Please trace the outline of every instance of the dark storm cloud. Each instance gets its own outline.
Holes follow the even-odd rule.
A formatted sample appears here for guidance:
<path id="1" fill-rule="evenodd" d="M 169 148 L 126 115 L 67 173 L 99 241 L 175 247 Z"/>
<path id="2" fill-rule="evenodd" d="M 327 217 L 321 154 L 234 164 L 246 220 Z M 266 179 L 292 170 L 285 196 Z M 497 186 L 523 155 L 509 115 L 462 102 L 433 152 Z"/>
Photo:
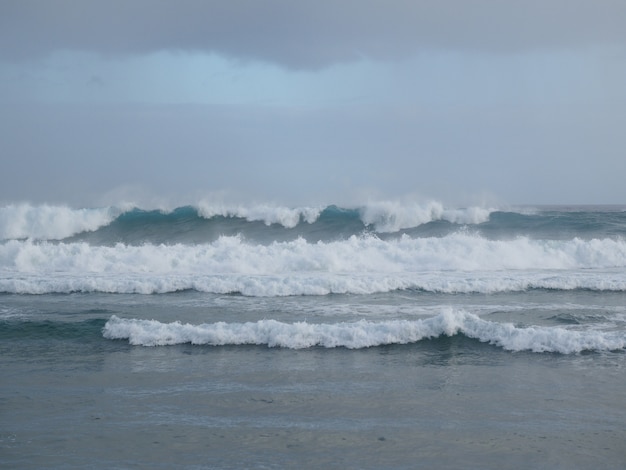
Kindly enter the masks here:
<path id="1" fill-rule="evenodd" d="M 228 56 L 268 61 L 295 68 L 314 68 L 365 56 L 384 60 L 404 57 L 428 48 L 474 50 L 499 53 L 518 52 L 541 47 L 575 47 L 626 42 L 626 3 L 622 0 L 535 0 L 515 1 L 493 0 L 385 0 L 327 0 L 305 1 L 279 0 L 241 0 L 219 1 L 189 0 L 168 1 L 158 0 L 4 0 L 0 6 L 0 59 L 17 60 L 41 56 L 58 49 L 83 50 L 106 54 L 140 54 L 163 50 L 206 51 Z"/>

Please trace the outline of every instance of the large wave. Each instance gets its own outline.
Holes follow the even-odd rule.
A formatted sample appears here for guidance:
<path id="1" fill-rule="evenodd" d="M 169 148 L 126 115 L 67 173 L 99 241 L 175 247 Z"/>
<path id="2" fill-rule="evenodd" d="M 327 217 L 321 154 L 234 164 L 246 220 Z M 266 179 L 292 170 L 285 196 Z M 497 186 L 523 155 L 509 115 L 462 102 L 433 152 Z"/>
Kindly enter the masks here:
<path id="1" fill-rule="evenodd" d="M 0 208 L 0 240 L 15 239 L 62 239 L 81 232 L 92 231 L 109 224 L 120 215 L 121 210 L 113 208 L 79 209 L 73 209 L 66 206 L 40 205 L 36 206 L 25 204 L 12 204 Z"/>
<path id="2" fill-rule="evenodd" d="M 232 235 L 239 233 L 247 237 L 266 240 L 295 238 L 300 236 L 321 240 L 331 240 L 371 231 L 380 235 L 407 233 L 417 236 L 442 236 L 466 227 L 493 238 L 510 238 L 521 235 L 537 238 L 554 239 L 572 238 L 576 236 L 587 238 L 626 237 L 626 212 L 622 206 L 589 208 L 548 208 L 532 210 L 523 208 L 501 210 L 487 206 L 448 207 L 437 201 L 418 202 L 372 201 L 359 205 L 344 207 L 334 205 L 291 207 L 274 204 L 235 204 L 202 201 L 194 205 L 172 208 L 141 208 L 127 204 L 117 207 L 74 209 L 66 206 L 15 204 L 0 207 L 0 240 L 22 239 L 45 240 L 81 239 L 96 244 L 111 244 L 119 241 L 135 243 L 200 243 L 215 239 L 220 234 Z"/>
<path id="3" fill-rule="evenodd" d="M 388 233 L 419 226 L 434 221 L 444 220 L 456 224 L 475 224 L 487 221 L 492 210 L 478 207 L 447 209 L 439 202 L 404 204 L 393 202 L 375 202 L 359 206 L 343 208 L 333 205 L 325 207 L 291 207 L 268 204 L 231 204 L 202 201 L 195 205 L 170 209 L 149 209 L 130 206 L 75 209 L 66 206 L 17 204 L 0 207 L 0 240 L 19 239 L 60 240 L 83 233 L 92 232 L 115 223 L 120 225 L 118 232 L 135 230 L 139 227 L 152 226 L 156 229 L 161 229 L 168 224 L 175 226 L 180 222 L 180 215 L 184 214 L 187 219 L 195 217 L 198 224 L 217 218 L 235 219 L 251 222 L 261 222 L 267 226 L 277 225 L 286 229 L 292 229 L 303 224 L 314 224 L 322 218 L 349 223 L 356 218 L 361 224 L 356 230 L 370 229 L 380 233 Z M 188 231 L 198 227 L 190 225 L 184 229 Z M 161 226 L 153 226 L 158 221 Z M 128 238 L 136 238 L 129 234 Z"/>
<path id="4" fill-rule="evenodd" d="M 432 318 L 413 320 L 369 321 L 363 320 L 349 323 L 319 324 L 303 322 L 288 323 L 272 320 L 242 323 L 227 323 L 223 322 L 194 325 L 177 322 L 165 323 L 153 320 L 123 319 L 113 315 L 103 327 L 103 336 L 108 339 L 126 339 L 131 345 L 155 346 L 186 344 L 221 346 L 228 345 L 261 345 L 297 349 L 316 347 L 358 349 L 385 345 L 414 343 L 442 336 L 462 335 L 512 351 L 553 352 L 567 354 L 589 351 L 601 351 L 620 350 L 626 348 L 626 336 L 624 332 L 593 330 L 578 331 L 559 327 L 517 327 L 513 324 L 486 321 L 476 315 L 461 310 L 447 309 Z"/>

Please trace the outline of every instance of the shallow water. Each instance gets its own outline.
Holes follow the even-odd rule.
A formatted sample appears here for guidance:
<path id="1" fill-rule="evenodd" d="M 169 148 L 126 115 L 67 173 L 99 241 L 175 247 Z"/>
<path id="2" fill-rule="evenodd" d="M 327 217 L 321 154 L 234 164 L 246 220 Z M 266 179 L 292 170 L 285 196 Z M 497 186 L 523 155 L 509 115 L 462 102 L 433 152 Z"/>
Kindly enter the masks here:
<path id="1" fill-rule="evenodd" d="M 211 298 L 203 302 L 191 291 L 174 301 L 147 296 L 145 305 L 137 305 L 133 296 L 95 297 L 97 308 L 80 312 L 90 296 L 2 296 L 3 304 L 30 305 L 29 321 L 7 317 L 1 325 L 2 423 L 0 446 L 6 468 L 244 468 L 327 467 L 336 468 L 469 468 L 590 468 L 621 468 L 626 456 L 624 448 L 626 413 L 623 406 L 626 356 L 624 352 L 593 352 L 574 354 L 511 352 L 461 335 L 445 336 L 402 345 L 395 344 L 359 349 L 313 347 L 304 349 L 270 348 L 266 346 L 196 346 L 189 344 L 161 347 L 130 346 L 127 341 L 104 339 L 101 331 L 111 312 L 121 315 L 152 312 L 159 318 L 207 316 L 207 305 L 217 305 L 218 317 L 249 317 L 245 304 L 254 312 L 269 306 L 244 297 Z M 529 323 L 543 316 L 547 325 L 556 314 L 552 307 L 539 315 L 540 292 Z M 289 312 L 301 299 L 305 310 L 309 299 L 289 298 L 283 308 Z M 497 304 L 496 318 L 521 314 L 516 311 L 503 314 Z M 322 321 L 330 315 L 322 304 Z"/>

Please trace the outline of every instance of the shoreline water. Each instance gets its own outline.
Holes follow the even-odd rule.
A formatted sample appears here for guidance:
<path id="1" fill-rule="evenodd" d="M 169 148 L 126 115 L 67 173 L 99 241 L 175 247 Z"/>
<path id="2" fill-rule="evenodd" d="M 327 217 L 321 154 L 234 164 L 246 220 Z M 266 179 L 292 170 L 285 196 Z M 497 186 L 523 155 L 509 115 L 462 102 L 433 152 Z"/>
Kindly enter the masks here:
<path id="1" fill-rule="evenodd" d="M 494 467 L 505 468 L 589 468 L 592 464 L 617 469 L 624 463 L 625 414 L 622 403 L 624 353 L 569 355 L 507 352 L 460 336 L 415 345 L 398 345 L 356 350 L 315 348 L 294 350 L 256 346 L 199 347 L 188 345 L 152 348 L 134 347 L 120 341 L 99 341 L 100 346 L 46 340 L 46 351 L 27 356 L 3 351 L 4 393 L 3 460 L 13 468 L 117 468 L 150 467 L 217 468 L 318 467 L 345 468 L 413 468 L 417 465 L 442 468 Z"/>

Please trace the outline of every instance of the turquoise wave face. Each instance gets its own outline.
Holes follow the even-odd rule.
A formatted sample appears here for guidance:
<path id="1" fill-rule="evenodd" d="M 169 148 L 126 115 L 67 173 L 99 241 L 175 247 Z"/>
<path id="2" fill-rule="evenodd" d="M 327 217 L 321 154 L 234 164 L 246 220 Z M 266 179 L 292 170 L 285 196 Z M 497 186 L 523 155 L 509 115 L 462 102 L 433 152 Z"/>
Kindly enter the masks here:
<path id="1" fill-rule="evenodd" d="M 277 220 L 254 219 L 235 215 L 214 215 L 205 218 L 195 208 L 188 206 L 169 212 L 134 210 L 121 215 L 110 224 L 93 232 L 84 232 L 75 236 L 70 240 L 83 240 L 98 244 L 124 243 L 129 244 L 154 243 L 203 243 L 215 241 L 221 236 L 241 235 L 248 240 L 264 243 L 276 241 L 289 241 L 301 238 L 311 242 L 340 240 L 365 234 L 373 234 L 386 239 L 405 234 L 414 237 L 441 237 L 460 231 L 467 231 L 489 239 L 509 239 L 520 236 L 536 239 L 561 240 L 576 238 L 584 239 L 626 237 L 626 212 L 570 212 L 548 211 L 528 214 L 498 211 L 490 212 L 486 218 L 475 220 L 440 216 L 435 216 L 424 222 L 415 221 L 416 225 L 406 222 L 406 227 L 398 223 L 398 216 L 392 213 L 381 213 L 374 217 L 366 218 L 363 209 L 346 209 L 335 206 L 325 207 L 314 220 L 306 220 L 303 214 L 298 214 L 296 223 Z"/>
<path id="2" fill-rule="evenodd" d="M 468 233 L 490 239 L 511 239 L 519 237 L 548 240 L 626 238 L 626 209 L 613 207 L 581 207 L 574 210 L 566 207 L 520 210 L 499 210 L 479 207 L 447 208 L 438 203 L 417 204 L 371 203 L 358 207 L 346 208 L 334 205 L 319 208 L 309 207 L 293 208 L 271 205 L 211 205 L 185 206 L 170 210 L 121 209 L 111 208 L 79 209 L 50 206 L 7 206 L 0 208 L 0 240 L 60 240 L 67 242 L 85 241 L 93 245 L 185 244 L 211 243 L 223 236 L 240 236 L 249 241 L 265 244 L 303 239 L 309 242 L 345 240 L 353 236 L 373 234 L 383 239 L 392 239 L 404 235 L 421 238 L 442 237 L 459 232 Z"/>
<path id="3" fill-rule="evenodd" d="M 358 235 L 370 230 L 360 219 L 359 211 L 354 209 L 343 209 L 333 206 L 325 208 L 313 217 L 307 217 L 303 210 L 295 209 L 292 213 L 282 216 L 269 213 L 247 214 L 244 209 L 239 216 L 235 211 L 212 215 L 203 215 L 200 210 L 190 206 L 186 206 L 167 212 L 155 210 L 149 211 L 136 209 L 123 213 L 109 224 L 91 232 L 83 232 L 63 240 L 68 242 L 79 241 L 86 241 L 92 244 L 105 245 L 120 243 L 135 245 L 144 243 L 161 244 L 192 244 L 211 243 L 224 236 L 241 236 L 248 240 L 263 243 L 270 243 L 274 241 L 291 241 L 302 237 L 308 241 L 321 241 L 339 239 L 346 239 L 353 235 Z"/>

